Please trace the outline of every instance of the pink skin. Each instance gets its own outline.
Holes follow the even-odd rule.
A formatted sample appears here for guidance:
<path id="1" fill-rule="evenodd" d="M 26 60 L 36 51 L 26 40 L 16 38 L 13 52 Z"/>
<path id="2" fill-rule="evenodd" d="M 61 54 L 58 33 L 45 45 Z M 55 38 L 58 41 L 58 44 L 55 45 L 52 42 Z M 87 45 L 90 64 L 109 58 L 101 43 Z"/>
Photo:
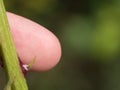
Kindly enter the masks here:
<path id="1" fill-rule="evenodd" d="M 61 55 L 61 47 L 59 41 L 56 36 L 45 28 L 40 25 L 39 25 L 36 23 L 20 16 L 11 13 L 7 13 L 9 24 L 10 22 L 10 26 L 12 34 L 16 48 L 18 55 L 23 63 L 27 64 L 31 63 L 34 58 L 36 58 L 34 63 L 31 69 L 37 71 L 44 71 L 48 70 L 52 68 L 59 62 Z"/>

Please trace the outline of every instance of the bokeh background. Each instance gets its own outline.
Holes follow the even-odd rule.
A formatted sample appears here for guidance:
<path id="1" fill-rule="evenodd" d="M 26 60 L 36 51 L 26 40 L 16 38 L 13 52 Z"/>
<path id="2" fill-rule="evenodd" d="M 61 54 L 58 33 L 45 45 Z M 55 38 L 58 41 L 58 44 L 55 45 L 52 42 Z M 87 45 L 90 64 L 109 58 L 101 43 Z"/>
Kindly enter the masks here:
<path id="1" fill-rule="evenodd" d="M 4 0 L 6 8 L 7 11 L 12 12 L 30 19 L 44 26 L 53 32 L 59 39 L 61 43 L 63 52 L 62 57 L 60 62 L 56 67 L 49 71 L 45 72 L 29 72 L 27 75 L 27 80 L 29 88 L 29 90 L 120 90 L 120 35 L 119 37 L 120 31 L 120 0 Z M 4 70 L 0 67 L 0 90 L 3 90 L 3 88 L 5 84 L 6 79 L 5 78 Z"/>

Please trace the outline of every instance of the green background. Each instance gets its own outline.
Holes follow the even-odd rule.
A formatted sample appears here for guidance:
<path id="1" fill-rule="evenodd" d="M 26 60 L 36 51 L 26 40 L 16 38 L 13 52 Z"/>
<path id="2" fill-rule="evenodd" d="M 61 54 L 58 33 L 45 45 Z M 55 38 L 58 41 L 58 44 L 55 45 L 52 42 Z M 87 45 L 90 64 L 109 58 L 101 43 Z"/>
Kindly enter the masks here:
<path id="1" fill-rule="evenodd" d="M 61 43 L 62 49 L 62 57 L 60 62 L 56 67 L 49 71 L 45 72 L 29 72 L 26 77 L 28 82 L 29 90 L 120 90 L 120 35 L 119 37 L 120 31 L 120 1 L 118 0 L 4 0 L 6 8 L 7 11 L 12 12 L 30 19 L 44 26 L 53 32 L 59 39 Z M 6 79 L 5 78 L 4 70 L 0 67 L 0 90 L 3 90 L 3 88 L 5 84 Z"/>

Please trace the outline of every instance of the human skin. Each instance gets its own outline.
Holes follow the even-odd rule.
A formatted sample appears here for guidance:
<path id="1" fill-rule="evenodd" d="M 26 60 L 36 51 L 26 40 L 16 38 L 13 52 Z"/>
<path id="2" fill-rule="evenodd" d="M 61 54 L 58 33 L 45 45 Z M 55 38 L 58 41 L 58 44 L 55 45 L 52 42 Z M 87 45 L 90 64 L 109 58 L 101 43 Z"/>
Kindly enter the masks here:
<path id="1" fill-rule="evenodd" d="M 7 15 L 10 26 L 10 28 L 13 38 L 17 53 L 20 58 L 20 59 L 24 64 L 28 64 L 32 62 L 32 61 L 35 57 L 35 61 L 31 69 L 31 70 L 38 71 L 44 71 L 48 70 L 52 68 L 59 62 L 61 55 L 61 48 L 60 43 L 56 36 L 51 32 L 42 26 L 32 21 L 20 16 L 8 12 Z"/>

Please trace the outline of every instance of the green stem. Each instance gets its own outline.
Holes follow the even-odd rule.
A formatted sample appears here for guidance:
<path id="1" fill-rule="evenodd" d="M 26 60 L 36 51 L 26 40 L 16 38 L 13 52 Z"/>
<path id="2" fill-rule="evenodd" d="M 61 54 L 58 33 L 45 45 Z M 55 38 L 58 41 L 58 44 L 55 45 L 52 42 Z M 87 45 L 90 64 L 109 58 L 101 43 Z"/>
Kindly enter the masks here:
<path id="1" fill-rule="evenodd" d="M 9 26 L 7 18 L 6 13 L 3 2 L 3 0 L 0 0 L 0 38 L 1 44 L 0 42 L 1 47 L 0 49 L 1 49 L 0 53 L 1 53 L 3 60 L 5 69 L 7 73 L 6 73 L 8 77 L 8 82 L 12 82 L 14 83 L 10 84 L 11 90 L 28 90 L 28 88 L 26 82 L 26 81 L 20 67 L 16 52 L 16 50 L 13 42 L 12 35 L 11 35 Z"/>

